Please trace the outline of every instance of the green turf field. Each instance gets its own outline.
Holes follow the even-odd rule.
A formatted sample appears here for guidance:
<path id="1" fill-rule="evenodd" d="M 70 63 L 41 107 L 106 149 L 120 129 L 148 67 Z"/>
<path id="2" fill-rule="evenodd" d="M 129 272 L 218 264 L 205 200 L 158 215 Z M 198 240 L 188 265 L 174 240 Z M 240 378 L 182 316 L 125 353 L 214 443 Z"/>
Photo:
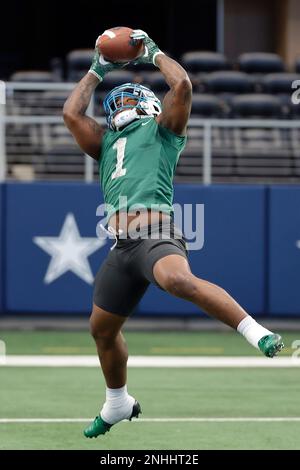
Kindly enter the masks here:
<path id="1" fill-rule="evenodd" d="M 125 332 L 126 339 L 130 354 L 137 355 L 173 355 L 248 356 L 252 355 L 261 356 L 260 352 L 251 347 L 240 335 L 234 332 L 194 332 Z M 0 339 L 5 341 L 7 349 L 7 354 L 16 354 L 61 355 L 65 354 L 84 355 L 95 354 L 95 348 L 94 343 L 87 330 L 86 332 L 63 332 L 45 331 L 41 332 L 21 331 L 13 332 L 5 331 L 0 333 Z M 286 346 L 280 355 L 290 355 L 292 351 L 291 347 L 293 341 L 300 338 L 300 332 L 281 332 Z"/>
<path id="2" fill-rule="evenodd" d="M 82 436 L 85 422 L 35 423 L 0 423 L 0 449 L 94 449 L 105 450 L 138 449 L 197 449 L 299 449 L 300 422 L 287 419 L 300 416 L 300 389 L 299 370 L 295 368 L 208 369 L 194 368 L 129 368 L 129 392 L 139 399 L 143 409 L 142 420 L 118 423 L 107 435 L 89 441 Z M 69 367 L 58 368 L 22 367 L 0 368 L 0 419 L 41 418 L 49 419 L 90 418 L 96 415 L 104 398 L 104 383 L 101 373 L 97 368 Z M 236 333 L 194 333 L 127 333 L 130 352 L 135 355 L 249 355 L 257 353 Z M 2 332 L 0 338 L 6 342 L 8 354 L 94 354 L 94 346 L 87 333 L 37 332 Z M 211 422 L 190 422 L 185 418 L 241 418 L 239 421 Z M 249 422 L 242 418 L 270 418 L 283 417 L 287 421 Z M 288 348 L 300 335 L 296 332 L 283 335 Z M 153 418 L 170 418 L 175 421 L 153 422 Z"/>

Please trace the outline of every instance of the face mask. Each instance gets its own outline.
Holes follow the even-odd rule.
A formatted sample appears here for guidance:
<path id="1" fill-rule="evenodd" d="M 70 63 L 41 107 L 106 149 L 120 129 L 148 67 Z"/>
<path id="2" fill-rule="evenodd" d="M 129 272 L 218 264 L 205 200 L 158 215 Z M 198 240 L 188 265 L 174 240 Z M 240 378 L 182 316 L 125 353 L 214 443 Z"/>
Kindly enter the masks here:
<path id="1" fill-rule="evenodd" d="M 114 125 L 117 130 L 122 127 L 128 124 L 139 117 L 138 113 L 137 113 L 136 109 L 132 108 L 134 109 L 126 109 L 118 113 L 115 117 L 113 121 Z"/>

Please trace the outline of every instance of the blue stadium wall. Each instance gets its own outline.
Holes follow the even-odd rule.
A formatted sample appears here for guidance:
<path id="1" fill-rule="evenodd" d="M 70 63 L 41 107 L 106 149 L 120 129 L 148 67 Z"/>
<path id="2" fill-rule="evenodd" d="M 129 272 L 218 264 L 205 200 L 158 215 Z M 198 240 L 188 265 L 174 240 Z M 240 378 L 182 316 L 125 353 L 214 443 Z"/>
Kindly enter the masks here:
<path id="1" fill-rule="evenodd" d="M 0 312 L 7 314 L 45 313 L 62 314 L 89 314 L 92 304 L 92 280 L 112 244 L 112 240 L 96 239 L 96 225 L 101 221 L 95 210 L 103 202 L 98 184 L 45 183 L 21 184 L 7 183 L 0 186 Z M 195 274 L 225 288 L 253 315 L 283 316 L 281 315 L 300 316 L 300 186 L 226 186 L 176 185 L 174 202 L 181 204 L 204 204 L 204 244 L 202 250 L 190 251 L 190 263 Z M 199 310 L 192 304 L 172 297 L 154 286 L 150 286 L 135 314 L 147 316 L 152 315 L 199 315 Z M 80 256 L 69 256 L 76 251 Z"/>

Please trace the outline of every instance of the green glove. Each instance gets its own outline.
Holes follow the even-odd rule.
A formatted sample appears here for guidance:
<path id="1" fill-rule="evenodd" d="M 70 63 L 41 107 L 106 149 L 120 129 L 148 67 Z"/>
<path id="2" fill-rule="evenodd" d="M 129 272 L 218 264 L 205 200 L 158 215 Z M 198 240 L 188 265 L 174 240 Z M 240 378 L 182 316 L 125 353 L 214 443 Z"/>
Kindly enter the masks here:
<path id="1" fill-rule="evenodd" d="M 103 55 L 99 53 L 97 49 L 95 49 L 95 53 L 93 59 L 89 72 L 93 74 L 97 77 L 100 82 L 103 81 L 105 75 L 109 72 L 123 67 L 128 64 L 124 63 L 115 63 L 109 62 L 104 59 Z"/>
<path id="2" fill-rule="evenodd" d="M 147 33 L 142 30 L 138 29 L 135 29 L 131 35 L 130 35 L 133 40 L 137 40 L 142 39 L 144 43 L 145 47 L 145 51 L 144 54 L 134 61 L 134 64 L 152 63 L 153 65 L 157 66 L 155 62 L 156 57 L 160 54 L 164 54 L 155 43 L 148 35 Z"/>

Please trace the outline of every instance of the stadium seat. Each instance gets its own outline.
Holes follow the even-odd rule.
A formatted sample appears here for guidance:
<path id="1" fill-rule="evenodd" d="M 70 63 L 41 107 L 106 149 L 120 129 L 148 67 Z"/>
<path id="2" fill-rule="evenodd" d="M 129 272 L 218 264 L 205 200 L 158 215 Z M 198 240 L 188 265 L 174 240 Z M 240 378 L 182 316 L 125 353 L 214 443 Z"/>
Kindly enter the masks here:
<path id="1" fill-rule="evenodd" d="M 153 92 L 166 92 L 169 90 L 169 86 L 167 84 L 165 79 L 160 71 L 156 71 L 152 72 L 144 73 L 141 75 L 143 76 L 143 80 L 142 84 L 149 87 Z"/>
<path id="2" fill-rule="evenodd" d="M 40 164 L 35 166 L 35 171 L 37 176 L 42 171 L 53 176 L 60 175 L 61 178 L 68 179 L 70 178 L 70 166 L 72 169 L 72 179 L 81 179 L 84 171 L 84 160 L 82 150 L 78 147 L 67 128 L 62 124 L 54 124 L 44 129 L 43 134 L 43 158 L 40 158 Z"/>
<path id="3" fill-rule="evenodd" d="M 267 93 L 274 94 L 279 97 L 284 107 L 286 117 L 295 117 L 296 114 L 298 114 L 297 105 L 293 105 L 291 98 L 292 95 L 295 90 L 292 87 L 293 82 L 298 80 L 300 84 L 300 75 L 295 74 L 291 73 L 275 73 L 273 74 L 268 74 L 262 78 L 261 85 L 263 93 Z"/>
<path id="4" fill-rule="evenodd" d="M 192 109 L 192 113 L 193 117 L 211 117 L 215 118 L 224 117 L 225 113 L 225 103 L 217 97 L 213 95 L 205 94 L 195 93 L 193 94 Z"/>
<path id="5" fill-rule="evenodd" d="M 249 95 L 245 95 L 235 96 L 232 100 L 231 104 L 232 110 L 232 117 L 237 118 L 282 118 L 282 105 L 280 100 L 278 97 L 272 96 L 265 94 L 253 94 Z"/>
<path id="6" fill-rule="evenodd" d="M 179 182 L 183 181 L 197 182 L 202 181 L 203 159 L 204 132 L 202 127 L 199 128 L 190 126 L 188 129 L 188 135 L 187 144 L 178 163 L 176 174 L 176 180 Z M 211 130 L 212 144 L 212 168 L 214 177 L 217 176 L 222 177 L 223 176 L 229 177 L 232 173 L 233 158 L 234 154 L 232 150 L 232 134 L 230 130 L 222 128 L 213 127 Z"/>
<path id="7" fill-rule="evenodd" d="M 56 91 L 46 91 L 41 95 L 39 99 L 40 103 L 40 107 L 44 110 L 44 114 L 49 115 L 61 115 L 64 104 L 71 92 L 71 90 L 66 90 L 64 91 L 58 90 Z"/>
<path id="8" fill-rule="evenodd" d="M 66 57 L 67 67 L 67 80 L 70 82 L 76 82 L 80 80 L 83 76 L 89 69 L 91 65 L 92 60 L 94 53 L 94 49 L 77 49 L 79 50 L 74 50 L 68 53 Z"/>
<path id="9" fill-rule="evenodd" d="M 227 60 L 223 54 L 215 52 L 199 51 L 192 51 L 182 54 L 180 61 L 185 69 L 189 72 L 195 73 L 204 72 L 212 72 L 222 70 L 226 70 L 229 68 L 229 64 Z"/>
<path id="10" fill-rule="evenodd" d="M 295 62 L 294 69 L 296 73 L 300 73 L 300 57 L 299 57 L 297 58 L 296 58 Z"/>
<path id="11" fill-rule="evenodd" d="M 55 57 L 50 60 L 50 68 L 55 81 L 63 81 L 64 79 L 64 74 L 63 59 L 58 57 Z"/>
<path id="12" fill-rule="evenodd" d="M 203 82 L 205 88 L 208 92 L 215 93 L 248 93 L 254 91 L 254 83 L 251 77 L 250 77 L 245 73 L 237 71 L 219 71 L 208 74 L 204 77 Z"/>
<path id="13" fill-rule="evenodd" d="M 247 73 L 259 74 L 266 73 L 284 72 L 284 65 L 282 60 L 280 56 L 276 54 L 271 53 L 255 52 L 252 53 L 244 53 L 239 56 L 238 61 L 238 65 L 240 70 Z"/>
<path id="14" fill-rule="evenodd" d="M 36 83 L 41 82 L 52 82 L 53 80 L 53 75 L 52 73 L 47 71 L 31 70 L 21 70 L 13 73 L 10 77 L 10 81 L 17 82 L 32 82 Z"/>
<path id="15" fill-rule="evenodd" d="M 263 89 L 265 93 L 283 94 L 287 94 L 291 95 L 293 91 L 292 87 L 292 83 L 296 80 L 300 80 L 300 75 L 292 73 L 275 73 L 271 74 L 268 74 L 264 76 L 261 82 Z"/>
<path id="16" fill-rule="evenodd" d="M 128 70 L 121 69 L 119 70 L 115 70 L 106 75 L 101 85 L 102 90 L 108 91 L 114 88 L 115 87 L 122 85 L 125 83 L 131 83 L 135 81 L 135 74 L 132 72 Z"/>
<path id="17" fill-rule="evenodd" d="M 298 120 L 300 119 L 300 104 L 297 104 L 290 101 L 288 108 L 289 108 L 289 116 L 287 117 Z"/>

